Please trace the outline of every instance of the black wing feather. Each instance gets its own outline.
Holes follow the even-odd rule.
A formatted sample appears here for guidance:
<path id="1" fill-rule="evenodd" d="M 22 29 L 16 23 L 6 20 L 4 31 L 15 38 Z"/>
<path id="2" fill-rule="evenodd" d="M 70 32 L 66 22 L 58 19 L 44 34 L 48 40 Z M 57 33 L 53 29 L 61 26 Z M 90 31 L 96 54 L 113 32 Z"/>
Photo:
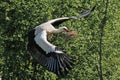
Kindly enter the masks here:
<path id="1" fill-rule="evenodd" d="M 54 26 L 57 26 L 62 23 L 70 19 L 61 19 L 59 20 L 54 21 L 56 22 L 50 23 Z"/>
<path id="2" fill-rule="evenodd" d="M 52 72 L 53 72 L 59 76 L 65 76 L 69 71 L 70 69 L 71 71 L 72 63 L 75 62 L 71 60 L 74 59 L 70 56 L 63 53 L 59 53 L 51 52 L 47 54 L 46 53 L 46 52 L 41 49 L 35 42 L 34 39 L 35 35 L 34 34 L 35 30 L 33 30 L 29 32 L 28 41 L 29 41 L 27 46 L 29 53 L 33 56 L 34 60 L 35 58 L 37 62 L 38 61 L 39 64 L 45 67 L 46 67 L 46 69 Z M 60 49 L 56 47 L 56 50 L 60 50 Z"/>
<path id="3" fill-rule="evenodd" d="M 52 20 L 56 20 L 51 23 L 53 26 L 57 26 L 62 23 L 71 19 L 75 19 L 82 18 L 88 16 L 93 10 L 94 12 L 94 10 L 96 6 L 95 4 L 95 6 L 85 12 L 82 13 L 78 16 L 66 17 L 55 19 Z"/>

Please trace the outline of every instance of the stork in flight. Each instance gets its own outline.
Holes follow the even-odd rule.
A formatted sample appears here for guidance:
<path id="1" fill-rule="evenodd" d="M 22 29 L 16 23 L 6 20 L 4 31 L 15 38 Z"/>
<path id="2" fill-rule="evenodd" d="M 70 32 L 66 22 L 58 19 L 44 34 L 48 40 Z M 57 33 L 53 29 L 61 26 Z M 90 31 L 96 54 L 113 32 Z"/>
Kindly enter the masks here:
<path id="1" fill-rule="evenodd" d="M 27 47 L 29 52 L 33 57 L 34 58 L 36 59 L 39 64 L 43 66 L 48 70 L 58 75 L 59 76 L 64 76 L 71 70 L 75 60 L 72 56 L 68 55 L 64 52 L 57 46 L 54 45 L 47 41 L 47 35 L 51 34 L 51 33 L 53 34 L 62 32 L 66 31 L 64 32 L 70 32 L 70 31 L 67 27 L 63 26 L 64 27 L 60 27 L 57 29 L 53 27 L 56 26 L 60 24 L 65 21 L 72 19 L 76 19 L 88 16 L 94 9 L 96 7 L 94 7 L 89 10 L 83 13 L 78 16 L 66 17 L 59 18 L 48 21 L 39 25 L 29 32 L 28 37 L 28 43 Z"/>

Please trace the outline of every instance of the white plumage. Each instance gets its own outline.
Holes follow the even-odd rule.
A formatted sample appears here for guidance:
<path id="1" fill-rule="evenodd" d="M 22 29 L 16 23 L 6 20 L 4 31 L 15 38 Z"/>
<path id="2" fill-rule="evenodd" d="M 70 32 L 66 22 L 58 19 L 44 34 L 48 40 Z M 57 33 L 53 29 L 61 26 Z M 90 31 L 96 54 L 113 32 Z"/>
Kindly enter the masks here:
<path id="1" fill-rule="evenodd" d="M 30 53 L 33 57 L 34 58 L 38 61 L 38 63 L 47 68 L 47 70 L 51 71 L 52 72 L 53 72 L 59 76 L 65 76 L 69 71 L 70 69 L 71 71 L 74 62 L 74 58 L 73 58 L 69 55 L 68 55 L 61 50 L 61 49 L 47 41 L 47 35 L 51 34 L 52 32 L 52 34 L 59 33 L 64 31 L 69 32 L 70 30 L 66 27 L 64 26 L 57 29 L 53 27 L 56 26 L 60 24 L 65 21 L 72 19 L 75 19 L 84 17 L 88 15 L 93 11 L 95 7 L 94 7 L 89 10 L 85 12 L 78 16 L 67 17 L 59 18 L 51 20 L 48 21 L 39 25 L 29 32 L 28 40 L 29 42 L 28 41 L 28 46 L 27 46 Z"/>
<path id="2" fill-rule="evenodd" d="M 40 30 L 42 31 L 38 33 L 34 39 L 37 45 L 39 45 L 47 54 L 51 52 L 54 52 L 55 51 L 55 47 L 57 47 L 47 41 L 47 36 L 46 38 L 47 35 L 46 30 Z"/>

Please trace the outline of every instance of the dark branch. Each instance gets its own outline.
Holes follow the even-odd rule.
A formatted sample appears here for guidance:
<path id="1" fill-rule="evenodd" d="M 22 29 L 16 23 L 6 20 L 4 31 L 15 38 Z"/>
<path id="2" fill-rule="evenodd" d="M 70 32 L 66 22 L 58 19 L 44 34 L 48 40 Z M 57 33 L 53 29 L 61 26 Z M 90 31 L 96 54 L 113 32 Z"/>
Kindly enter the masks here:
<path id="1" fill-rule="evenodd" d="M 99 54 L 99 67 L 100 65 L 99 70 L 99 74 L 100 80 L 103 80 L 103 78 L 102 74 L 103 76 L 102 71 L 102 51 L 103 47 L 101 46 L 103 46 L 102 42 L 103 34 L 104 36 L 103 32 L 104 34 L 104 28 L 106 24 L 107 18 L 107 12 L 108 4 L 108 0 L 106 0 L 106 7 L 104 16 L 102 20 L 101 19 L 101 24 L 99 25 L 100 31 L 100 44 L 99 42 L 100 46 L 99 44 L 100 49 Z"/>

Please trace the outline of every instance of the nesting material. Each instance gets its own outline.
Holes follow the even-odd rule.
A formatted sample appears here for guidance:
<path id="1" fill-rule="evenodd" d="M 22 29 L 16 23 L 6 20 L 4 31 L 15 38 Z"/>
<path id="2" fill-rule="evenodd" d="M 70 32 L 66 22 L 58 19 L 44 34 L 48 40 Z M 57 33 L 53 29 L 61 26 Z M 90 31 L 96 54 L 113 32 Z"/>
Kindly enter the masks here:
<path id="1" fill-rule="evenodd" d="M 75 31 L 69 31 L 71 32 L 66 32 L 66 37 L 77 37 L 77 32 Z"/>

